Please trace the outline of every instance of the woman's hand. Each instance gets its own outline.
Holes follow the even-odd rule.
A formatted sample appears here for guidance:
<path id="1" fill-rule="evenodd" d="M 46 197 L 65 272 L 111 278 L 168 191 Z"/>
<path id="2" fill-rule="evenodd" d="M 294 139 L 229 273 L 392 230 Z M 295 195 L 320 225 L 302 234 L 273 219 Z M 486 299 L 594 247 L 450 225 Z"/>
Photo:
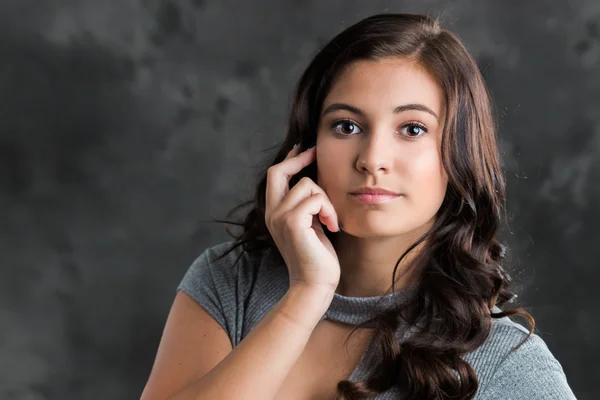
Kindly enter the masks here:
<path id="1" fill-rule="evenodd" d="M 339 232 L 337 215 L 331 202 L 323 190 L 313 181 L 305 176 L 293 188 L 289 189 L 290 179 L 315 160 L 316 149 L 314 147 L 298 154 L 300 146 L 295 146 L 281 163 L 271 166 L 267 172 L 265 222 L 288 268 L 290 280 L 290 287 L 303 287 L 335 291 L 340 279 L 340 267 L 338 257 L 331 243 L 325 234 L 319 221 L 326 225 L 331 232 Z"/>

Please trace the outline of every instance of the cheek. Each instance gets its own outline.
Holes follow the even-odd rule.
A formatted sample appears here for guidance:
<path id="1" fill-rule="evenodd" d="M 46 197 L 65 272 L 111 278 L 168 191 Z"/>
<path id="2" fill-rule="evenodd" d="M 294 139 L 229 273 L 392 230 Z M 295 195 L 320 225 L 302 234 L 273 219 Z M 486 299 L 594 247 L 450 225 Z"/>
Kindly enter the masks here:
<path id="1" fill-rule="evenodd" d="M 338 166 L 340 166 L 341 160 L 333 152 L 323 151 L 318 152 L 317 161 L 317 184 L 322 188 L 327 191 L 327 189 L 335 186 L 336 182 L 340 182 L 340 177 L 344 170 Z"/>
<path id="2" fill-rule="evenodd" d="M 426 200 L 422 197 L 427 196 L 433 201 L 441 196 L 443 200 L 447 183 L 447 177 L 444 170 L 439 153 L 435 151 L 429 151 L 420 153 L 414 157 L 408 167 L 411 183 L 410 187 L 416 189 L 417 193 L 412 193 L 422 200 Z"/>

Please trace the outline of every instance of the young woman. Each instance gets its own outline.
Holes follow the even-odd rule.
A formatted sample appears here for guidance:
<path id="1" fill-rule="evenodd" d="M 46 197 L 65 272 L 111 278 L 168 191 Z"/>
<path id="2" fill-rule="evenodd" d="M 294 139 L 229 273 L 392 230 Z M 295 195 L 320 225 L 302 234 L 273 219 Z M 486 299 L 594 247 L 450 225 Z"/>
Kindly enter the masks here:
<path id="1" fill-rule="evenodd" d="M 281 148 L 261 180 L 239 238 L 207 249 L 190 267 L 178 289 L 142 399 L 482 399 L 575 399 L 561 366 L 540 337 L 534 333 L 534 320 L 525 310 L 501 308 L 515 296 L 507 289 L 511 279 L 501 265 L 505 250 L 496 237 L 504 202 L 505 184 L 498 154 L 490 100 L 476 63 L 456 35 L 440 27 L 437 21 L 421 15 L 387 14 L 368 17 L 338 35 L 318 53 L 300 79 L 291 110 L 288 133 Z M 529 331 L 508 316 L 524 316 L 530 324 Z"/>

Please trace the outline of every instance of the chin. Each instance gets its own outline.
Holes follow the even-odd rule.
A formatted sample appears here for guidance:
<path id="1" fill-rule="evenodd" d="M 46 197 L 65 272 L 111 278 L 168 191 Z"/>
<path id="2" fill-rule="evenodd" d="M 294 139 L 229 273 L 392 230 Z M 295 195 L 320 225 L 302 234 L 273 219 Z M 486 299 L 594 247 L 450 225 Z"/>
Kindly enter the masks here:
<path id="1" fill-rule="evenodd" d="M 351 222 L 343 223 L 345 232 L 356 237 L 365 238 L 376 238 L 393 237 L 402 236 L 414 231 L 418 227 L 402 226 L 402 223 L 394 224 L 389 222 L 382 224 L 370 224 Z"/>
<path id="2" fill-rule="evenodd" d="M 345 232 L 356 237 L 364 238 L 385 237 L 394 237 L 408 235 L 415 236 L 419 236 L 427 231 L 431 225 L 432 220 L 425 220 L 421 221 L 409 220 L 403 215 L 397 215 L 393 217 L 384 214 L 376 215 L 371 214 L 357 218 L 356 214 L 351 218 L 342 218 L 341 221 Z"/>

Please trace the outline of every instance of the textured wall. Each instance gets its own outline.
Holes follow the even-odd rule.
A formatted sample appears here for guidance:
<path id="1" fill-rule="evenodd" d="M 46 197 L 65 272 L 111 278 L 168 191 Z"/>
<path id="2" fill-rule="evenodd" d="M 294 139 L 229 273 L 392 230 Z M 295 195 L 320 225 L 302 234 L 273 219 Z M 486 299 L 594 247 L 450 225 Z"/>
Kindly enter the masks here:
<path id="1" fill-rule="evenodd" d="M 579 399 L 600 399 L 596 378 L 600 376 L 598 303 L 600 196 L 600 3 L 596 0 L 526 1 L 351 1 L 81 0 L 3 0 L 0 4 L 0 266 L 0 398 L 9 399 L 122 399 L 138 397 L 147 378 L 176 286 L 191 261 L 207 246 L 228 238 L 220 225 L 201 223 L 212 216 L 219 217 L 248 195 L 264 150 L 282 140 L 291 88 L 309 59 L 328 38 L 362 17 L 385 10 L 440 13 L 449 26 L 462 36 L 485 70 L 501 119 L 502 146 L 509 179 L 510 230 L 505 236 L 512 248 L 512 263 L 523 271 L 515 276 L 522 291 L 520 298 L 535 316 L 542 336 L 563 366 Z"/>

